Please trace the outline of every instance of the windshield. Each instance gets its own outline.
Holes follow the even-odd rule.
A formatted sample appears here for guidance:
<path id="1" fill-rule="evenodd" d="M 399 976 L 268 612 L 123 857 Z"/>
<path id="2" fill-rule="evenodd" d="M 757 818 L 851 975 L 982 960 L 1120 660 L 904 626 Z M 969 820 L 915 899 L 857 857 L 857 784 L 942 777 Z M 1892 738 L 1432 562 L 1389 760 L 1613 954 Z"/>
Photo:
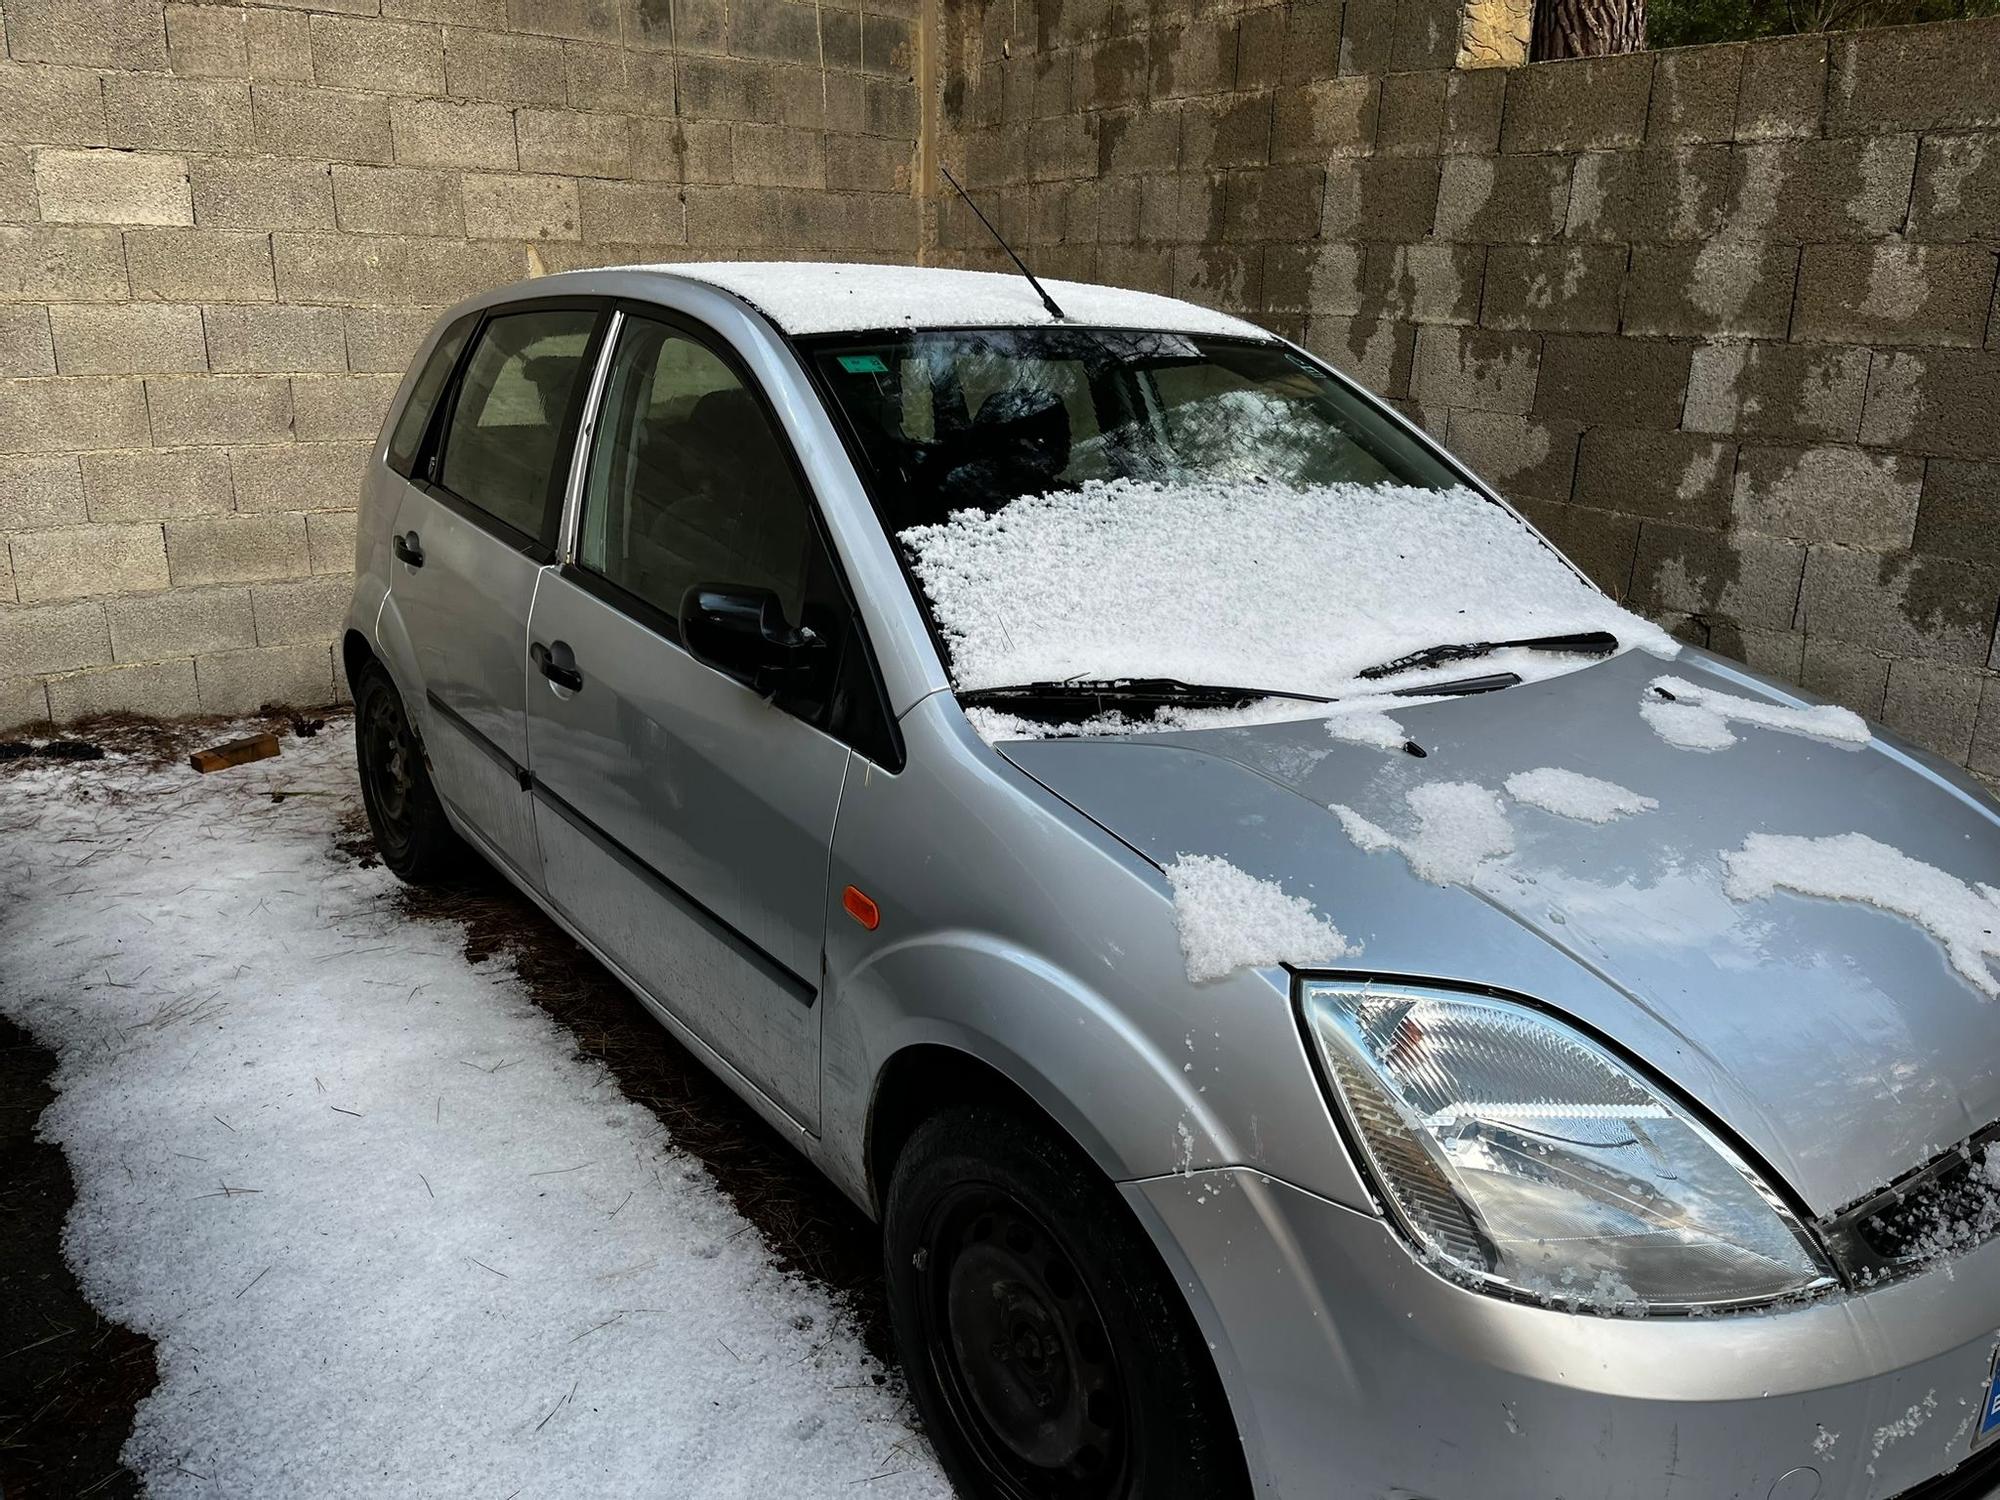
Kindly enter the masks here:
<path id="1" fill-rule="evenodd" d="M 1672 650 L 1663 633 L 1609 601 L 1508 510 L 1482 495 L 1402 425 L 1290 348 L 1240 339 L 1061 328 L 826 336 L 802 346 L 855 434 L 877 505 L 928 605 L 967 709 L 1019 711 L 1039 723 L 1093 716 L 1119 733 L 1143 710 L 1156 728 L 1216 709 L 1296 718 L 1409 688 L 1496 688 L 1569 669 L 1630 643 Z"/>
<path id="2" fill-rule="evenodd" d="M 914 332 L 811 341 L 810 356 L 860 438 L 891 533 L 935 523 L 966 507 L 996 512 L 1010 501 L 1098 481 L 1397 484 L 1442 491 L 1463 481 L 1420 443 L 1318 368 L 1282 346 L 1173 334 L 1057 329 Z"/>

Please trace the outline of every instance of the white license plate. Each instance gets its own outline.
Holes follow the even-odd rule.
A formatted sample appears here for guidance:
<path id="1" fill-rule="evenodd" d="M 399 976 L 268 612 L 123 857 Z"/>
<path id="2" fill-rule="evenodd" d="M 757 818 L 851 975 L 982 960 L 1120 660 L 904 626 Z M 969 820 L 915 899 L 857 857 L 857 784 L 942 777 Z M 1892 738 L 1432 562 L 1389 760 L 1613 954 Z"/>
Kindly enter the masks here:
<path id="1" fill-rule="evenodd" d="M 2000 1348 L 1996 1348 L 1987 1383 L 1981 1415 L 1973 1433 L 1971 1446 L 1975 1451 L 2000 1435 Z"/>

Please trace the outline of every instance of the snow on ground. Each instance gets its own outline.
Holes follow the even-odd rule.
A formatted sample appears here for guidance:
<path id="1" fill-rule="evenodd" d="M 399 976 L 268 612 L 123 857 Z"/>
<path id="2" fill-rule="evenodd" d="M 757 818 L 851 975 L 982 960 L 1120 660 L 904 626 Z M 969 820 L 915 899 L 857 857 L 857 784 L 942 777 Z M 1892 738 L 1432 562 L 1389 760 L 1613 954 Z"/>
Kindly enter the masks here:
<path id="1" fill-rule="evenodd" d="M 1805 895 L 1863 903 L 1906 918 L 1927 930 L 1944 948 L 1954 970 L 1990 998 L 2000 999 L 2000 889 L 1984 884 L 1972 884 L 1858 832 L 1819 838 L 1758 833 L 1750 835 L 1741 849 L 1724 855 L 1726 893 L 1740 902 L 1764 898 L 1781 889 Z"/>
<path id="2" fill-rule="evenodd" d="M 333 832 L 354 804 L 351 732 L 342 724 L 309 741 L 286 740 L 283 758 L 207 777 L 122 763 L 12 771 L 0 780 L 10 855 L 0 873 L 0 1007 L 60 1054 L 56 1098 L 40 1127 L 68 1153 L 79 1191 L 65 1243 L 86 1292 L 107 1314 L 157 1339 L 161 1385 L 140 1407 L 125 1458 L 160 1496 L 455 1495 L 945 1496 L 949 1492 L 899 1398 L 827 1292 L 776 1269 L 761 1239 L 647 1111 L 617 1095 L 497 961 L 472 967 L 453 928 L 400 916 L 394 878 L 337 852 Z"/>
<path id="3" fill-rule="evenodd" d="M 1273 484 L 1156 485 L 1121 479 L 1009 502 L 996 513 L 970 511 L 901 533 L 950 651 L 954 681 L 961 690 L 1059 680 L 1148 677 L 1339 696 L 1380 696 L 1381 685 L 1356 678 L 1359 670 L 1430 644 L 1599 631 L 1670 657 L 1678 648 L 1658 627 L 1622 609 L 1585 581 L 1508 511 L 1466 490 L 1439 492 L 1396 486 L 1339 485 L 1302 489 Z M 1573 670 L 1579 657 L 1547 654 L 1507 665 L 1527 677 Z M 1467 674 L 1459 664 L 1395 679 L 1413 685 Z M 1291 717 L 1315 717 L 1314 705 L 1300 705 Z"/>
<path id="4" fill-rule="evenodd" d="M 1514 834 L 1504 805 L 1496 792 L 1473 782 L 1449 781 L 1418 784 L 1407 793 L 1406 802 L 1414 818 L 1414 829 L 1404 836 L 1391 833 L 1347 806 L 1332 806 L 1350 840 L 1366 851 L 1400 851 L 1416 875 L 1434 884 L 1476 886 L 1494 861 L 1507 857 L 1515 847 Z"/>
<path id="5" fill-rule="evenodd" d="M 1670 675 L 1657 678 L 1650 685 L 1651 696 L 1641 705 L 1642 716 L 1662 739 L 1681 748 L 1703 750 L 1724 749 L 1736 743 L 1731 721 L 1854 744 L 1867 744 L 1872 736 L 1864 720 L 1850 710 L 1833 705 L 1793 708 L 1725 693 Z"/>
<path id="6" fill-rule="evenodd" d="M 1318 914 L 1309 901 L 1286 893 L 1278 883 L 1251 875 L 1222 857 L 1183 854 L 1165 871 L 1173 893 L 1175 918 L 1190 980 L 1197 982 L 1221 978 L 1240 968 L 1287 963 L 1306 966 L 1333 962 L 1358 952 L 1333 924 Z"/>
<path id="7" fill-rule="evenodd" d="M 1545 767 L 1508 776 L 1504 783 L 1507 793 L 1518 801 L 1563 816 L 1581 821 L 1604 823 L 1658 808 L 1656 799 L 1638 794 L 1612 782 L 1562 768 Z"/>

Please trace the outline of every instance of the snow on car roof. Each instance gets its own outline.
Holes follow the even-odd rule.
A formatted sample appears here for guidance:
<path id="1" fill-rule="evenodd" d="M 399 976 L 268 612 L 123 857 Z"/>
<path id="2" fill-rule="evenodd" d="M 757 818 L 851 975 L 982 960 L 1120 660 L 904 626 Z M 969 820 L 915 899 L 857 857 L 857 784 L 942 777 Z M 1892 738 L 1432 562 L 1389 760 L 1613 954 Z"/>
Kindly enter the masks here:
<path id="1" fill-rule="evenodd" d="M 749 302 L 787 334 L 800 335 L 885 329 L 1054 325 L 1055 320 L 1020 274 L 894 265 L 803 262 L 699 262 L 628 266 L 621 269 L 677 276 L 714 286 Z M 1235 317 L 1174 298 L 1113 287 L 1043 278 L 1043 283 L 1073 325 L 1270 338 L 1266 331 Z"/>

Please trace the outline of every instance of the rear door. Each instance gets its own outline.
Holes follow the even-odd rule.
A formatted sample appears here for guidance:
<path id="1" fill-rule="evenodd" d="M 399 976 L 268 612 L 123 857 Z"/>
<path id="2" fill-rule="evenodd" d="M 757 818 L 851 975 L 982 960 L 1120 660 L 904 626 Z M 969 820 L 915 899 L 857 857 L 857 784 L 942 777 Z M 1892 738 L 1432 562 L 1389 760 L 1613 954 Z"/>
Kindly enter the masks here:
<path id="1" fill-rule="evenodd" d="M 533 606 L 528 718 L 538 827 L 548 896 L 644 990 L 808 1130 L 817 1128 L 821 958 L 833 823 L 858 721 L 887 734 L 871 666 L 804 481 L 755 380 L 708 330 L 651 311 L 622 317 L 603 382 L 569 555 L 544 581 Z M 774 590 L 790 623 L 807 625 L 834 646 L 825 680 L 803 694 L 770 699 L 684 651 L 676 615 L 693 584 L 749 585 Z"/>
<path id="2" fill-rule="evenodd" d="M 603 306 L 573 301 L 509 304 L 490 311 L 473 334 L 411 477 L 395 522 L 391 591 L 420 672 L 425 746 L 439 793 L 523 879 L 539 886 L 540 862 L 527 788 L 526 654 L 529 613 L 540 571 L 552 558 L 569 458 Z"/>

